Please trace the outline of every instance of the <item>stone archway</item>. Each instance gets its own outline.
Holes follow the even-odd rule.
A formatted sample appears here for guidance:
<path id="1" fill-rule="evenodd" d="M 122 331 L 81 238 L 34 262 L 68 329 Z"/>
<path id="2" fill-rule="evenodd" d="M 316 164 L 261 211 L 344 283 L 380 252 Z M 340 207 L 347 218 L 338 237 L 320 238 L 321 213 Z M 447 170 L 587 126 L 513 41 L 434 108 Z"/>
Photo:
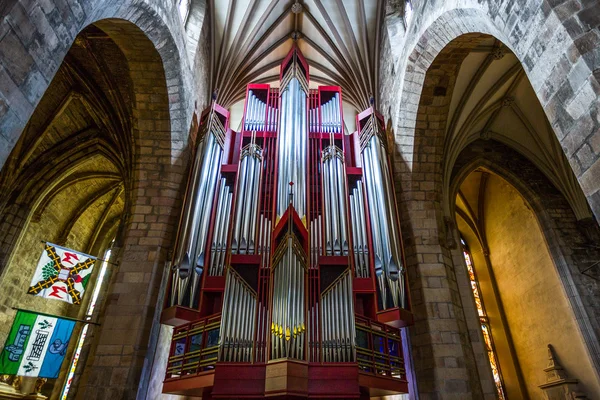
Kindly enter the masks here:
<path id="1" fill-rule="evenodd" d="M 131 88 L 121 105 L 128 110 L 124 113 L 118 109 L 118 101 L 113 100 L 117 114 L 101 117 L 100 130 L 112 124 L 123 142 L 104 147 L 94 130 L 89 131 L 89 142 L 82 142 L 83 137 L 74 133 L 72 142 L 80 145 L 68 162 L 99 154 L 123 167 L 121 192 L 125 193 L 122 222 L 118 224 L 119 232 L 112 257 L 120 266 L 111 271 L 112 279 L 106 295 L 100 322 L 102 326 L 93 332 L 93 343 L 85 374 L 82 378 L 79 393 L 85 397 L 96 396 L 135 398 L 145 364 L 163 264 L 172 241 L 179 214 L 181 185 L 185 171 L 184 156 L 188 133 L 187 126 L 192 116 L 189 112 L 190 93 L 183 89 L 185 72 L 176 54 L 178 50 L 163 23 L 147 4 L 117 10 L 106 7 L 87 14 L 89 20 L 100 15 L 122 14 L 140 23 L 158 43 L 158 46 L 134 23 L 120 19 L 105 19 L 94 22 L 92 35 L 98 40 L 113 44 L 121 54 L 123 64 L 106 62 L 98 52 L 98 67 L 117 81 L 112 82 L 105 76 L 108 92 L 124 85 Z M 1 239 L 15 242 L 31 217 L 25 208 L 17 207 L 18 212 L 10 216 L 11 235 Z M 67 188 L 86 180 L 75 176 L 58 181 L 56 187 Z M 28 118 L 27 109 L 9 108 L 11 114 L 22 112 L 19 117 Z M 112 171 L 97 174 L 96 179 L 114 179 Z M 90 109 L 102 109 L 102 101 L 92 100 Z M 16 197 L 26 194 L 18 184 L 13 192 Z M 37 141 L 37 137 L 31 138 L 24 136 L 19 139 L 27 146 L 30 140 Z M 62 61 L 65 55 L 59 53 L 49 63 Z M 22 71 L 24 75 L 37 73 L 36 67 L 29 71 Z M 12 120 L 13 126 L 18 130 L 19 122 Z M 12 161 L 5 165 L 5 171 L 13 165 Z M 97 234 L 115 232 L 105 229 Z M 15 150 L 16 160 L 22 152 Z M 19 180 L 18 167 L 14 179 Z M 74 222 L 81 216 L 75 213 Z"/>
<path id="2" fill-rule="evenodd" d="M 183 179 L 185 171 L 184 155 L 187 131 L 182 128 L 178 132 L 173 129 L 189 117 L 174 120 L 173 115 L 183 114 L 183 110 L 173 109 L 173 102 L 182 104 L 179 94 L 170 95 L 167 85 L 171 71 L 166 70 L 159 54 L 152 43 L 138 27 L 127 21 L 111 19 L 94 23 L 101 29 L 118 45 L 127 60 L 134 98 L 132 102 L 133 118 L 131 134 L 135 143 L 135 155 L 132 160 L 131 205 L 123 231 L 122 241 L 116 245 L 113 257 L 120 265 L 113 275 L 101 321 L 102 325 L 93 339 L 92 350 L 78 391 L 86 397 L 93 393 L 113 398 L 116 393 L 126 398 L 134 398 L 138 391 L 143 370 L 148 362 L 147 355 L 153 321 L 160 284 L 163 265 L 173 241 L 179 214 Z M 111 382 L 110 389 L 105 386 L 107 381 Z"/>
<path id="3" fill-rule="evenodd" d="M 479 51 L 482 43 L 491 50 L 510 51 L 499 42 L 485 44 L 494 38 L 478 32 L 495 32 L 501 37 L 501 33 L 479 10 L 469 10 L 454 15 L 458 21 L 445 20 L 452 12 L 444 14 L 439 30 L 443 28 L 443 40 L 435 34 L 421 36 L 421 47 L 413 52 L 406 73 L 411 82 L 403 81 L 405 93 L 409 101 L 399 101 L 401 111 L 397 116 L 405 126 L 396 130 L 397 151 L 395 164 L 399 204 L 402 216 L 402 227 L 416 324 L 411 336 L 420 393 L 435 395 L 454 393 L 463 396 L 481 397 L 493 393 L 489 373 L 480 368 L 482 349 L 474 349 L 470 344 L 478 338 L 470 336 L 471 326 L 461 298 L 455 270 L 457 241 L 454 219 L 449 216 L 446 196 L 448 178 L 457 158 L 450 158 L 450 154 L 457 154 L 474 139 L 464 133 L 451 153 L 448 143 L 452 114 L 459 107 L 453 96 L 464 60 L 474 51 Z M 565 160 L 564 187 L 572 191 L 571 204 L 580 205 L 578 217 L 590 215 L 586 201 L 580 202 L 581 191 L 579 185 L 571 186 L 572 168 Z M 500 109 L 505 103 L 501 101 L 485 113 Z M 469 25 L 456 25 L 464 17 L 469 19 Z M 561 148 L 556 144 L 557 154 L 564 157 Z M 470 32 L 458 36 L 447 32 Z M 556 140 L 554 131 L 550 130 L 552 140 Z M 462 89 L 470 84 L 462 81 Z M 506 107 L 511 105 L 507 98 Z M 489 58 L 495 58 L 491 52 Z"/>
<path id="4" fill-rule="evenodd" d="M 392 106 L 392 117 L 394 121 L 397 147 L 402 162 L 396 164 L 398 171 L 412 171 L 413 165 L 415 130 L 418 122 L 416 113 L 423 88 L 426 73 L 435 59 L 448 44 L 459 36 L 470 33 L 485 33 L 497 38 L 510 48 L 521 62 L 540 102 L 589 203 L 596 218 L 600 217 L 600 187 L 594 178 L 600 166 L 597 148 L 593 145 L 599 132 L 600 85 L 598 81 L 597 64 L 594 68 L 594 54 L 598 51 L 600 40 L 594 29 L 596 22 L 589 18 L 596 13 L 593 5 L 587 5 L 588 9 L 565 9 L 545 3 L 538 3 L 522 9 L 515 7 L 512 1 L 491 1 L 463 3 L 434 1 L 420 10 L 422 17 L 413 24 L 411 31 L 414 42 L 390 43 L 391 46 L 404 45 L 405 51 L 395 67 L 400 69 L 397 77 L 391 67 L 382 72 L 381 87 L 386 87 L 381 100 L 381 108 L 385 110 Z M 391 50 L 387 49 L 387 57 L 391 58 Z"/>
<path id="5" fill-rule="evenodd" d="M 186 142 L 194 105 L 193 80 L 189 61 L 187 56 L 183 28 L 176 13 L 171 13 L 168 5 L 163 3 L 135 2 L 130 0 L 118 3 L 110 0 L 89 2 L 82 0 L 74 0 L 66 4 L 40 4 L 33 2 L 24 5 L 19 2 L 10 2 L 2 10 L 5 17 L 0 34 L 0 53 L 2 57 L 0 72 L 0 125 L 2 132 L 0 139 L 0 166 L 4 163 L 79 32 L 89 25 L 105 19 L 112 18 L 130 22 L 141 30 L 159 56 L 166 75 L 172 138 L 177 142 Z M 136 43 L 127 43 L 134 50 Z"/>
<path id="6" fill-rule="evenodd" d="M 598 275 L 588 268 L 599 255 L 593 244 L 599 232 L 597 225 L 590 227 L 588 221 L 578 221 L 566 198 L 530 160 L 507 146 L 493 140 L 478 140 L 465 147 L 452 171 L 452 183 L 449 197 L 444 200 L 452 204 L 453 213 L 457 208 L 457 195 L 460 185 L 471 172 L 480 170 L 495 175 L 516 190 L 536 220 L 536 225 L 545 243 L 539 248 L 540 252 L 548 251 L 551 261 L 551 270 L 555 270 L 560 287 L 553 295 L 559 303 L 565 300 L 571 315 L 566 317 L 578 332 L 570 332 L 568 343 L 574 343 L 579 337 L 585 353 L 582 357 L 589 357 L 589 362 L 592 366 L 589 370 L 596 371 L 599 360 L 598 336 L 600 332 L 598 309 L 600 302 L 598 294 Z M 473 297 L 464 262 L 461 247 L 451 250 L 456 279 L 463 303 L 467 325 L 472 332 L 477 332 L 481 323 L 473 304 Z M 487 245 L 484 231 L 481 236 L 484 243 L 481 250 L 485 256 L 479 260 L 490 268 L 490 253 L 495 250 Z M 545 366 L 545 356 L 544 347 L 547 343 L 542 343 L 535 353 L 541 357 L 536 366 L 535 372 L 543 376 L 542 370 Z M 514 386 L 520 385 L 523 391 L 526 384 L 531 392 L 532 375 L 529 367 L 529 376 L 520 376 L 521 382 L 510 382 Z M 482 352 L 483 338 L 472 335 L 472 345 L 475 353 Z M 502 324 L 509 328 L 504 315 L 506 311 L 495 310 L 496 323 L 503 319 Z M 588 395 L 593 392 L 593 378 L 589 377 L 585 379 L 589 386 Z M 517 329 L 512 334 L 514 338 L 519 339 L 527 335 Z M 560 341 L 561 332 L 554 332 L 556 343 Z M 472 211 L 483 218 L 483 208 Z M 456 228 L 459 224 L 456 215 L 453 219 Z M 483 222 L 476 230 L 486 229 Z M 514 348 L 512 357 L 517 357 Z M 573 362 L 571 362 L 571 373 L 573 373 Z M 463 220 L 469 217 L 463 214 Z"/>

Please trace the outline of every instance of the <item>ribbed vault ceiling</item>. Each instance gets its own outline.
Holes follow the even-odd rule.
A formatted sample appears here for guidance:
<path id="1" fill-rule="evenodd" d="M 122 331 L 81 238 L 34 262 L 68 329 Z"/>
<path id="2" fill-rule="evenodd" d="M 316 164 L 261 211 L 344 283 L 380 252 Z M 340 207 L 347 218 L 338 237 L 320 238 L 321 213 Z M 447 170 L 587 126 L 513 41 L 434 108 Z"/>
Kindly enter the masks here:
<path id="1" fill-rule="evenodd" d="M 534 162 L 565 196 L 571 204 L 578 218 L 589 217 L 589 209 L 575 177 L 519 60 L 495 38 L 487 36 L 463 61 L 458 72 L 452 95 L 446 129 L 445 164 L 446 171 L 452 171 L 451 167 L 463 148 L 471 142 L 479 138 L 496 140 L 513 148 Z"/>
<path id="2" fill-rule="evenodd" d="M 127 186 L 130 178 L 134 147 L 131 134 L 131 105 L 133 94 L 128 68 L 124 55 L 106 33 L 92 25 L 78 36 L 12 152 L 0 175 L 0 222 L 13 203 L 31 213 L 32 224 L 27 226 L 24 237 L 29 239 L 34 236 L 37 241 L 48 240 L 89 253 L 97 251 L 113 238 L 127 206 Z"/>
<path id="3" fill-rule="evenodd" d="M 244 97 L 246 85 L 251 82 L 277 84 L 279 77 L 279 65 L 291 48 L 295 40 L 310 65 L 311 85 L 340 85 L 344 91 L 344 100 L 358 110 L 368 107 L 370 95 L 376 92 L 378 73 L 379 26 L 383 16 L 384 0 L 306 0 L 302 1 L 288 0 L 238 0 L 216 1 L 212 0 L 209 6 L 213 32 L 212 41 L 212 86 L 219 89 L 219 103 L 228 108 Z"/>

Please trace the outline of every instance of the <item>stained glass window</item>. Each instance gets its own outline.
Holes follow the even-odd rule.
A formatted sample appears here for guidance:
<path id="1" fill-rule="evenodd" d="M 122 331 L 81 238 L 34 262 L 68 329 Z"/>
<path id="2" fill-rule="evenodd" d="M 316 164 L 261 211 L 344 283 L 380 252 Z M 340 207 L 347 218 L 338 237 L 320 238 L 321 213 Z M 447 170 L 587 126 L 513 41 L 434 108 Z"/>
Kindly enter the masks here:
<path id="1" fill-rule="evenodd" d="M 73 358 L 70 366 L 68 375 L 61 396 L 61 400 L 66 400 L 71 386 L 76 369 L 87 334 L 89 325 L 87 322 L 83 328 L 79 337 Z M 108 260 L 111 255 L 111 249 L 108 249 L 104 255 L 104 259 L 102 262 L 101 269 L 95 285 L 94 291 L 86 315 L 85 320 L 91 320 L 94 313 L 102 284 L 107 270 Z"/>
<path id="2" fill-rule="evenodd" d="M 506 399 L 500 368 L 494 346 L 492 336 L 491 330 L 483 302 L 479 285 L 473 264 L 471 254 L 464 240 L 461 239 L 464 257 L 467 267 L 470 282 L 480 322 L 486 349 L 499 399 L 503 400 Z"/>

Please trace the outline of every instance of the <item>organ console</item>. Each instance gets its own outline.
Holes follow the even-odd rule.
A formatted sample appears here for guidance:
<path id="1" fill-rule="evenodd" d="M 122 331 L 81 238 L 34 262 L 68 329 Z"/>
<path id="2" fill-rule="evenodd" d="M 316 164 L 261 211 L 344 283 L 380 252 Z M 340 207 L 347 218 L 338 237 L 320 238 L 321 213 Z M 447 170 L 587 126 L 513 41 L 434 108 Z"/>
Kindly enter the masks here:
<path id="1" fill-rule="evenodd" d="M 248 84 L 240 133 L 229 129 L 229 113 L 215 102 L 203 113 L 175 248 L 172 272 L 161 321 L 174 327 L 163 392 L 208 398 L 257 398 L 272 397 L 364 398 L 408 392 L 399 328 L 412 323 L 393 181 L 382 116 L 371 107 L 357 115 L 357 131 L 349 134 L 344 125 L 341 88 L 323 85 L 316 90 L 309 89 L 309 66 L 295 45 L 281 65 L 279 89 L 266 84 Z"/>

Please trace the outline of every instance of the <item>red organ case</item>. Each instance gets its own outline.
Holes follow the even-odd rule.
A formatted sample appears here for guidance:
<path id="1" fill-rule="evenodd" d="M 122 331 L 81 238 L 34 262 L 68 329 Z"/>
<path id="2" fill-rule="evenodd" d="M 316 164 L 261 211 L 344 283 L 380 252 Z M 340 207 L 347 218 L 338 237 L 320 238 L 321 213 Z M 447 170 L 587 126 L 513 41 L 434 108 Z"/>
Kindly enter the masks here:
<path id="1" fill-rule="evenodd" d="M 400 329 L 412 323 L 396 203 L 383 119 L 372 107 L 357 115 L 357 131 L 347 135 L 343 121 L 341 87 L 324 85 L 315 90 L 309 89 L 308 64 L 295 45 L 281 65 L 280 89 L 264 84 L 250 84 L 247 88 L 241 133 L 229 129 L 229 112 L 215 103 L 202 114 L 197 147 L 190 172 L 162 320 L 174 327 L 163 392 L 206 398 L 364 398 L 408 392 Z"/>

